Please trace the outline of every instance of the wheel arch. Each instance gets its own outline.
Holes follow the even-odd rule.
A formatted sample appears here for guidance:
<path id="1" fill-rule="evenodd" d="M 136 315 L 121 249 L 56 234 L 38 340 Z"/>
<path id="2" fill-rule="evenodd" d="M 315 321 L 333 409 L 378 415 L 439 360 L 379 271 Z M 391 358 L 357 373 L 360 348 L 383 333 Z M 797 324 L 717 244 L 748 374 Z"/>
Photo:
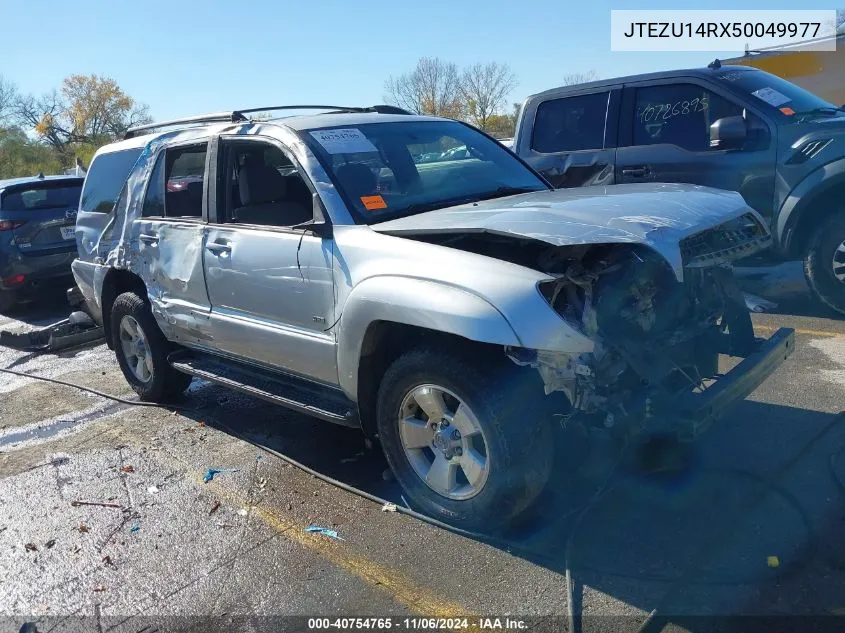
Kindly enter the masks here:
<path id="1" fill-rule="evenodd" d="M 845 158 L 824 165 L 807 176 L 792 190 L 783 204 L 777 217 L 775 228 L 775 236 L 782 251 L 790 257 L 799 258 L 803 256 L 821 220 L 829 211 L 830 205 L 839 202 L 845 212 L 845 167 Z"/>
<path id="2" fill-rule="evenodd" d="M 362 340 L 357 372 L 357 401 L 362 429 L 367 437 L 377 436 L 376 421 L 376 402 L 381 379 L 389 366 L 407 351 L 426 345 L 456 351 L 476 357 L 488 356 L 492 362 L 505 362 L 506 358 L 500 345 L 473 341 L 458 335 L 393 321 L 376 320 L 369 324 Z"/>
<path id="3" fill-rule="evenodd" d="M 521 346 L 521 342 L 508 321 L 492 304 L 467 290 L 432 281 L 392 276 L 383 276 L 365 280 L 356 286 L 349 295 L 338 323 L 338 380 L 343 391 L 359 405 L 359 411 L 365 432 L 373 418 L 371 400 L 377 391 L 380 378 L 387 366 L 404 351 L 424 341 L 433 341 L 454 347 L 470 347 L 476 350 L 502 349 L 505 345 Z"/>
<path id="4" fill-rule="evenodd" d="M 147 289 L 142 279 L 135 274 L 127 270 L 112 268 L 106 273 L 103 283 L 100 298 L 104 335 L 109 348 L 114 350 L 114 343 L 111 330 L 111 312 L 115 299 L 124 292 L 134 292 L 144 300 L 148 301 Z"/>

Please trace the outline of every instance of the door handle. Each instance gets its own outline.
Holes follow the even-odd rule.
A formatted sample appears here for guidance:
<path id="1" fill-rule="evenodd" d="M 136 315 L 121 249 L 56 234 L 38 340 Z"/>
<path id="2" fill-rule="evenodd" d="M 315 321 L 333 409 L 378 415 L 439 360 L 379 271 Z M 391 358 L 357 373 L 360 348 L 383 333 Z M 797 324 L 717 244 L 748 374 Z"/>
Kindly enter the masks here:
<path id="1" fill-rule="evenodd" d="M 649 167 L 645 166 L 641 167 L 637 167 L 622 170 L 622 176 L 628 176 L 638 178 L 646 177 L 651 171 Z"/>
<path id="2" fill-rule="evenodd" d="M 231 245 L 227 243 L 211 242 L 206 245 L 207 250 L 218 255 L 231 252 Z"/>
<path id="3" fill-rule="evenodd" d="M 148 244 L 153 245 L 157 244 L 159 240 L 158 236 L 154 235 L 144 234 L 140 234 L 139 237 L 140 241 Z"/>

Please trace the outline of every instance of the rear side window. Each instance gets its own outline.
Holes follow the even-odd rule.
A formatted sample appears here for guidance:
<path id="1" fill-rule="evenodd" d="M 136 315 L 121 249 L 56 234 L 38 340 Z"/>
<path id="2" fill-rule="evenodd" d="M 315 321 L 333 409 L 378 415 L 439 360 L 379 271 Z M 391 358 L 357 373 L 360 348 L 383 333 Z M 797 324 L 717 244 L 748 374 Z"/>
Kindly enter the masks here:
<path id="1" fill-rule="evenodd" d="M 604 145 L 605 129 L 609 98 L 609 91 L 569 97 L 542 102 L 538 107 L 533 130 L 532 148 L 538 152 L 549 153 L 602 149 Z"/>
<path id="2" fill-rule="evenodd" d="M 82 187 L 81 183 L 74 185 L 44 183 L 25 188 L 17 188 L 4 194 L 0 203 L 0 209 L 7 211 L 34 211 L 43 209 L 70 208 L 75 210 L 78 206 Z"/>
<path id="3" fill-rule="evenodd" d="M 151 175 L 144 201 L 142 215 L 148 217 L 202 217 L 202 205 L 207 147 L 207 143 L 202 144 L 168 149 L 159 155 Z"/>
<path id="4" fill-rule="evenodd" d="M 95 158 L 86 177 L 79 209 L 86 212 L 110 213 L 131 170 L 141 152 L 141 147 L 126 150 L 101 154 Z"/>

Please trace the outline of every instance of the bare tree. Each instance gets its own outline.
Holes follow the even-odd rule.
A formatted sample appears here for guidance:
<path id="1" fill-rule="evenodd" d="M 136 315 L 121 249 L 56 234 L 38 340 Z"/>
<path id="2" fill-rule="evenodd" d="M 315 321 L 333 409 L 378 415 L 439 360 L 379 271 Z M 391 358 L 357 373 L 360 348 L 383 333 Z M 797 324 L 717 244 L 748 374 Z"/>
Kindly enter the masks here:
<path id="1" fill-rule="evenodd" d="M 595 70 L 589 70 L 591 71 L 584 72 L 570 73 L 563 76 L 561 85 L 566 86 L 580 84 L 598 80 L 599 77 Z"/>
<path id="2" fill-rule="evenodd" d="M 57 91 L 53 91 L 37 98 L 31 95 L 20 96 L 15 102 L 15 116 L 23 127 L 34 129 L 38 127 L 44 119 L 55 123 L 59 118 L 64 108 L 61 97 Z M 39 136 L 49 145 L 58 150 L 62 150 L 67 143 L 77 141 L 70 131 L 54 124 L 49 129 L 45 129 L 43 133 L 39 132 Z"/>
<path id="3" fill-rule="evenodd" d="M 420 58 L 412 72 L 395 77 L 391 76 L 385 83 L 386 94 L 384 99 L 388 102 L 418 114 L 427 114 L 455 118 L 461 116 L 462 110 L 459 73 L 455 64 L 436 58 Z"/>
<path id="4" fill-rule="evenodd" d="M 14 107 L 17 100 L 17 90 L 15 85 L 0 75 L 0 126 L 4 124 L 12 115 L 14 111 Z"/>
<path id="5" fill-rule="evenodd" d="M 489 118 L 494 114 L 504 105 L 509 94 L 516 86 L 518 82 L 515 75 L 507 64 L 492 62 L 486 64 L 476 63 L 465 70 L 462 75 L 460 85 L 460 91 L 466 107 L 468 116 L 473 124 L 482 129 L 487 130 Z"/>

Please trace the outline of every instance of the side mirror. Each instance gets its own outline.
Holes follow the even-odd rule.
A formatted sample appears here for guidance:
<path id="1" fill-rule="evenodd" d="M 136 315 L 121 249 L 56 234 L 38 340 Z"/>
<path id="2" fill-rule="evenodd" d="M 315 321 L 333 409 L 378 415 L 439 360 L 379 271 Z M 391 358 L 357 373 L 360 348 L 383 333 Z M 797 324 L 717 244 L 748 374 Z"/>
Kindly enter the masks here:
<path id="1" fill-rule="evenodd" d="M 734 116 L 724 117 L 715 121 L 710 127 L 710 148 L 723 150 L 736 149 L 740 149 L 744 144 L 747 138 L 747 133 L 746 122 L 742 116 Z"/>

